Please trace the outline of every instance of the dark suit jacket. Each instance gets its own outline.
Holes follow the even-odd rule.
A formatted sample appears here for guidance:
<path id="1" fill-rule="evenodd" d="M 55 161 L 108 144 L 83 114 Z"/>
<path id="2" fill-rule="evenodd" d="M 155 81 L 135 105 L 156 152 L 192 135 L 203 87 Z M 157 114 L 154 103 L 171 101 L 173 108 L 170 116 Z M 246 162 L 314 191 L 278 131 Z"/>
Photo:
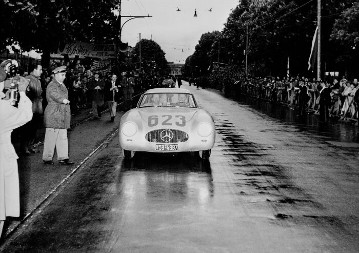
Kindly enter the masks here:
<path id="1" fill-rule="evenodd" d="M 113 90 L 109 90 L 112 88 L 112 82 L 111 80 L 107 80 L 105 83 L 104 92 L 104 100 L 107 101 L 113 101 L 118 102 L 120 97 L 120 83 L 118 79 L 117 78 L 115 85 L 117 88 L 118 86 L 118 91 Z"/>
<path id="2" fill-rule="evenodd" d="M 99 106 L 103 105 L 104 101 L 104 89 L 105 83 L 102 78 L 97 81 L 94 79 L 93 78 L 90 82 L 89 88 L 91 91 L 92 96 L 92 100 L 98 104 Z M 95 89 L 98 85 L 101 89 Z"/>

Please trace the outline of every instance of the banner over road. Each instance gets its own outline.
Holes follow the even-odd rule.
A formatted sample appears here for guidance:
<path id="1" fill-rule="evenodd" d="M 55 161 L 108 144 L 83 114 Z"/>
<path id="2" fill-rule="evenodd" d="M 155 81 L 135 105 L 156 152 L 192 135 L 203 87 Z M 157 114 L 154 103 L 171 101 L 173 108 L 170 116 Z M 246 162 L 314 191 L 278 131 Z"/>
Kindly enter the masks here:
<path id="1" fill-rule="evenodd" d="M 70 57 L 76 55 L 77 55 L 82 58 L 84 57 L 99 58 L 115 58 L 115 45 L 111 44 L 94 44 L 82 42 L 72 42 L 74 43 L 70 43 L 66 44 L 63 50 L 58 49 L 58 54 L 66 54 L 70 56 Z"/>

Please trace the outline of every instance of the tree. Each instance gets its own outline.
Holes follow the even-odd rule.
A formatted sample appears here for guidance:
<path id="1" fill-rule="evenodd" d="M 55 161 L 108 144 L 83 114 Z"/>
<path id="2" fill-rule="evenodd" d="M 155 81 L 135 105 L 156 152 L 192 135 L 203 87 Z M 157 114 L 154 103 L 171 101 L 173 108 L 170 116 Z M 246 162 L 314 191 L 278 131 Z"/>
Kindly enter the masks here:
<path id="1" fill-rule="evenodd" d="M 359 46 L 359 2 L 352 2 L 352 5 L 342 10 L 341 15 L 334 22 L 333 29 L 331 35 L 331 39 L 337 41 L 344 46 L 351 48 Z"/>
<path id="2" fill-rule="evenodd" d="M 141 70 L 146 73 L 150 73 L 154 71 L 161 75 L 165 75 L 169 73 L 169 68 L 168 63 L 165 57 L 165 54 L 161 47 L 153 40 L 142 39 L 135 45 L 134 49 L 133 60 L 139 67 L 140 60 L 141 62 Z M 140 58 L 140 49 L 141 51 L 141 60 Z"/>
<path id="3" fill-rule="evenodd" d="M 345 70 L 358 74 L 358 70 L 359 66 L 358 62 L 359 52 L 359 2 L 354 2 L 351 6 L 344 10 L 340 16 L 340 17 L 335 20 L 332 32 L 330 36 L 331 40 L 338 43 L 341 47 L 342 51 L 342 55 L 337 59 L 337 63 L 345 66 Z"/>
<path id="4" fill-rule="evenodd" d="M 218 44 L 215 44 L 215 42 L 219 43 L 218 42 L 222 34 L 218 31 L 209 32 L 202 35 L 198 43 L 195 48 L 195 52 L 190 57 L 186 59 L 185 65 L 185 69 L 192 68 L 189 72 L 193 75 L 200 75 L 206 73 L 207 69 L 209 68 L 211 64 L 217 56 L 218 52 Z"/>
<path id="5" fill-rule="evenodd" d="M 19 0 L 15 2 L 6 0 L 0 2 L 0 14 L 2 27 L 1 29 L 0 46 L 10 45 L 14 42 L 18 43 L 22 49 L 26 50 L 35 49 L 43 53 L 43 58 L 48 59 L 50 52 L 56 52 L 58 48 L 69 42 L 79 41 L 95 43 L 113 43 L 114 39 L 118 33 L 115 24 L 116 18 L 112 10 L 116 7 L 117 1 L 113 0 L 106 1 L 96 0 L 70 1 L 48 0 L 36 1 L 38 0 Z"/>
<path id="6" fill-rule="evenodd" d="M 292 75 L 309 75 L 307 68 L 307 62 L 309 57 L 312 37 L 315 31 L 317 16 L 317 8 L 316 1 L 288 0 L 271 0 L 264 4 L 258 5 L 253 3 L 248 5 L 249 1 L 242 1 L 232 12 L 229 16 L 220 37 L 221 50 L 227 54 L 221 56 L 221 61 L 224 62 L 237 65 L 244 67 L 244 55 L 243 53 L 246 48 L 247 32 L 248 27 L 248 36 L 249 44 L 248 51 L 249 67 L 251 74 L 258 75 L 275 75 L 284 76 L 286 73 L 287 61 L 289 56 L 291 62 L 290 66 Z M 337 41 L 330 39 L 335 19 L 342 11 L 352 6 L 356 0 L 341 1 L 337 0 L 322 1 L 322 65 L 330 69 L 335 69 L 338 65 L 339 59 L 343 58 L 343 52 L 347 59 L 350 54 L 346 54 L 343 50 L 344 44 L 348 46 L 346 41 L 340 46 Z M 354 8 L 346 14 L 353 19 L 349 23 L 358 30 L 358 24 L 354 20 L 355 13 Z M 349 22 L 342 20 L 343 25 Z M 213 47 L 213 49 L 217 46 L 218 42 Z M 349 65 L 347 61 L 345 65 Z"/>

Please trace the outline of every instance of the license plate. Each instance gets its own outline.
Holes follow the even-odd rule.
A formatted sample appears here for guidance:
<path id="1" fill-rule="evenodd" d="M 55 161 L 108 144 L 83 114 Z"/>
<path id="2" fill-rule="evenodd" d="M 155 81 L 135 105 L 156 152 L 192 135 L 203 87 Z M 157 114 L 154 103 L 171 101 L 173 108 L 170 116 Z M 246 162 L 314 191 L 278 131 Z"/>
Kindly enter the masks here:
<path id="1" fill-rule="evenodd" d="M 156 149 L 154 150 L 159 151 L 177 151 L 178 149 L 178 145 L 176 144 L 156 144 Z"/>

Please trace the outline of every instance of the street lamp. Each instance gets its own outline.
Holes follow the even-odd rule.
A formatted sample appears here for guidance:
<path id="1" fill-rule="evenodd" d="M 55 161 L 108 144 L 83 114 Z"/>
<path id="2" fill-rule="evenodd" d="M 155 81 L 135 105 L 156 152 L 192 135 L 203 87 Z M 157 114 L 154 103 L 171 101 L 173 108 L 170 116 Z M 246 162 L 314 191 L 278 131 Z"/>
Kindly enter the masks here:
<path id="1" fill-rule="evenodd" d="M 121 15 L 121 9 L 122 0 L 119 0 L 118 11 L 117 26 L 118 24 L 119 30 L 119 34 L 117 37 L 119 41 L 116 44 L 116 49 L 115 49 L 117 61 L 118 59 L 118 47 L 119 45 L 122 41 L 122 31 L 125 24 L 131 20 L 138 18 L 140 18 L 153 17 L 149 15 L 145 16 L 140 15 L 136 16 L 129 16 Z M 122 24 L 121 25 L 121 21 L 122 17 L 129 18 Z"/>
<path id="2" fill-rule="evenodd" d="M 118 37 L 121 43 L 122 30 L 124 25 L 131 20 L 138 18 L 140 18 L 153 17 L 148 14 L 147 16 L 140 15 L 136 16 L 129 15 L 131 16 L 121 15 L 122 6 L 122 0 L 119 0 L 118 9 L 118 18 L 117 23 L 120 28 L 119 29 L 119 35 Z M 130 18 L 127 20 L 122 24 L 121 24 L 122 22 L 121 21 L 122 17 L 126 18 Z"/>
<path id="3" fill-rule="evenodd" d="M 125 16 L 119 15 L 121 21 L 122 16 L 123 17 L 125 17 L 130 18 L 124 22 L 121 26 L 119 30 L 119 39 L 121 43 L 122 30 L 124 25 L 131 20 L 138 18 L 140 18 L 153 17 L 148 14 L 147 16 Z"/>

